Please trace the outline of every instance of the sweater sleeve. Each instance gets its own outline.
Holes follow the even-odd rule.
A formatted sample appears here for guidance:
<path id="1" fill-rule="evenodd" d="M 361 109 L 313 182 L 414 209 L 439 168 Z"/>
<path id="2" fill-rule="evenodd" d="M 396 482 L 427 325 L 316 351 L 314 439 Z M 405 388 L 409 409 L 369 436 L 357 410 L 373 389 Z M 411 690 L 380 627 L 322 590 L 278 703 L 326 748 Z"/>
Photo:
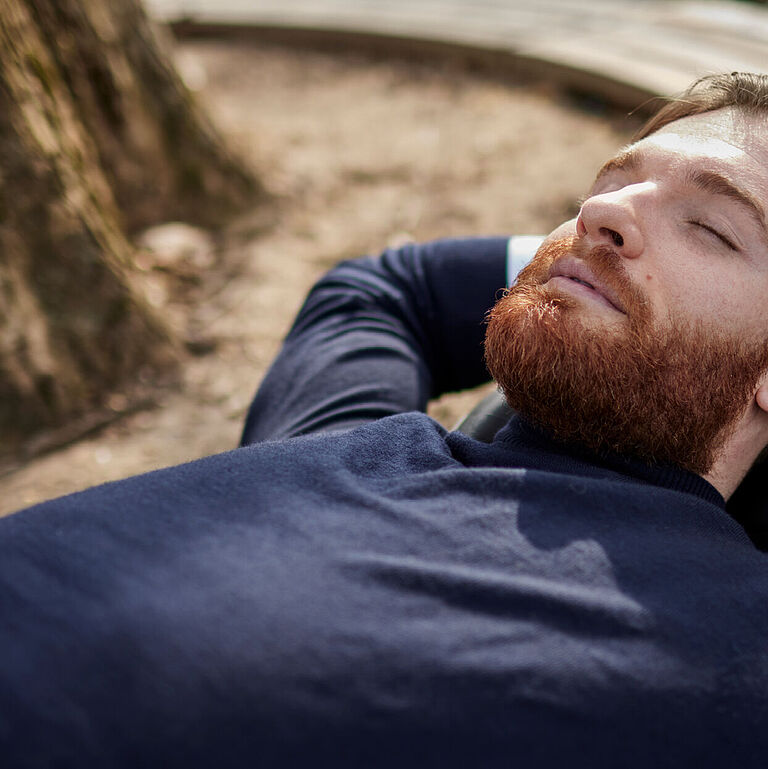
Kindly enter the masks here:
<path id="1" fill-rule="evenodd" d="M 508 237 L 442 240 L 420 245 L 414 245 L 340 263 L 314 285 L 251 405 L 242 439 L 242 444 L 327 430 L 342 429 L 397 413 L 425 409 L 428 400 L 445 392 L 476 386 L 489 379 L 483 360 L 484 316 L 507 281 Z"/>

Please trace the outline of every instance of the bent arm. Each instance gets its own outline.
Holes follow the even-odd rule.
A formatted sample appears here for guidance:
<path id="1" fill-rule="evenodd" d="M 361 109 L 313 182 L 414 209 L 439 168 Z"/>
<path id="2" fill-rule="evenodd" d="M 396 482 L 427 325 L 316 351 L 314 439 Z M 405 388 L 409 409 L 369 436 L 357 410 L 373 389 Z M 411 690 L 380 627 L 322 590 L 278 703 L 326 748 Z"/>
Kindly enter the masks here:
<path id="1" fill-rule="evenodd" d="M 439 241 L 387 251 L 376 257 L 366 257 L 341 263 L 318 281 L 308 296 L 278 356 L 268 372 L 250 408 L 242 443 L 349 427 L 396 413 L 425 409 L 428 400 L 445 392 L 476 386 L 489 379 L 483 360 L 484 315 L 507 280 L 508 237 Z"/>

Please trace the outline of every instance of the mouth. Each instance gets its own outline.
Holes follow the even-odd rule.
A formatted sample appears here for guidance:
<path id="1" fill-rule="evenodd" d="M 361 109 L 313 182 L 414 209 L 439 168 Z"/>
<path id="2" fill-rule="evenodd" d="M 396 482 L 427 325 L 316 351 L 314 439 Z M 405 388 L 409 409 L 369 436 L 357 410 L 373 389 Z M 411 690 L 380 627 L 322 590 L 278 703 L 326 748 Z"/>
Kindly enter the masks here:
<path id="1" fill-rule="evenodd" d="M 590 283 L 573 276 L 567 276 L 569 279 L 576 282 L 586 286 L 591 289 L 595 289 L 595 287 Z"/>
<path id="2" fill-rule="evenodd" d="M 614 290 L 596 277 L 589 266 L 579 259 L 565 257 L 553 265 L 548 281 L 561 288 L 567 292 L 587 299 L 607 307 L 626 316 L 626 310 Z"/>

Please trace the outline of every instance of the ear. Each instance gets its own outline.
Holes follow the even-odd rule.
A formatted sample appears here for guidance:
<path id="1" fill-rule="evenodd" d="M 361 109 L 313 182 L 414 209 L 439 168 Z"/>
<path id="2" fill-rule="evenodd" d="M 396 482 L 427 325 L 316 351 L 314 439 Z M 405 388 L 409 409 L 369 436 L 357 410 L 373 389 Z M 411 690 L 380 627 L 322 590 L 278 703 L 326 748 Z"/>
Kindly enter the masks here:
<path id="1" fill-rule="evenodd" d="M 764 412 L 768 413 L 768 372 L 765 372 L 758 383 L 758 388 L 755 395 L 755 400 L 759 408 Z"/>

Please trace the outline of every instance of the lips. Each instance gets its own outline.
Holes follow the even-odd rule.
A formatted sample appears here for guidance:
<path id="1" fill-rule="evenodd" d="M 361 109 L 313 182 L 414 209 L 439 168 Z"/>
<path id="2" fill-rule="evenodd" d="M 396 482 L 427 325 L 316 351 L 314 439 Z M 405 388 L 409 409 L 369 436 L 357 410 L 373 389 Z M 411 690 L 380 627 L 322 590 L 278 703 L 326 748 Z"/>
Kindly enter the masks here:
<path id="1" fill-rule="evenodd" d="M 571 257 L 564 257 L 553 264 L 549 276 L 549 280 L 560 278 L 570 281 L 585 288 L 589 292 L 593 293 L 595 299 L 601 300 L 623 315 L 627 313 L 616 292 L 608 285 L 597 277 L 587 263 L 582 260 Z M 578 290 L 583 293 L 583 288 Z"/>

